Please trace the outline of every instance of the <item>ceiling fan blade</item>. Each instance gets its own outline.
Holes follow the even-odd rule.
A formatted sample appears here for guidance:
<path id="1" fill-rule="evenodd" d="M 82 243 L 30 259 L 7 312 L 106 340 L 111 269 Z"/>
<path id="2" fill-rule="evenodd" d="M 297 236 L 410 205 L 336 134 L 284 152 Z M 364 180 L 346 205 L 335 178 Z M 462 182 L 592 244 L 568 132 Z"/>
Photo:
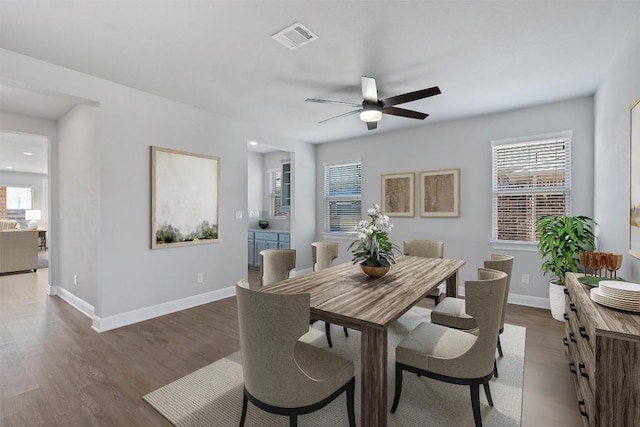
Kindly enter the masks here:
<path id="1" fill-rule="evenodd" d="M 357 109 L 359 110 L 355 110 L 345 113 L 323 120 L 317 123 L 324 123 L 331 120 L 347 116 L 352 115 L 358 113 L 362 111 L 362 109 Z"/>
<path id="2" fill-rule="evenodd" d="M 411 110 L 404 109 L 396 107 L 386 107 L 382 109 L 382 113 L 398 116 L 410 118 L 418 119 L 422 120 L 429 116 L 429 114 L 427 114 Z"/>
<path id="3" fill-rule="evenodd" d="M 311 102 L 319 103 L 336 104 L 349 106 L 356 107 L 360 107 L 363 105 L 361 104 L 349 102 L 331 100 L 317 99 L 308 98 L 304 101 Z"/>
<path id="4" fill-rule="evenodd" d="M 362 76 L 361 78 L 362 92 L 363 97 L 366 102 L 374 103 L 378 103 L 378 95 L 376 83 L 374 78 Z"/>
<path id="5" fill-rule="evenodd" d="M 373 130 L 377 128 L 377 122 L 367 122 L 367 126 L 368 130 Z"/>
<path id="6" fill-rule="evenodd" d="M 433 87 L 416 91 L 407 93 L 382 100 L 385 107 L 391 106 L 408 102 L 440 94 L 441 92 L 438 86 Z"/>

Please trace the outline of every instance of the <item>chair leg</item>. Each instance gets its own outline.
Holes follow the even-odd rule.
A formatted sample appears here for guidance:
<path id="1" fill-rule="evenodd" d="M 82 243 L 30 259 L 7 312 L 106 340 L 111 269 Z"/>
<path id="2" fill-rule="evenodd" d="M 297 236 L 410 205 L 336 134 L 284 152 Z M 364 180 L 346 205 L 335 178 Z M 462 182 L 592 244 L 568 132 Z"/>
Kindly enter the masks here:
<path id="1" fill-rule="evenodd" d="M 482 427 L 479 398 L 479 383 L 475 383 L 470 385 L 470 391 L 471 395 L 472 407 L 474 417 L 475 425 L 477 427 Z"/>
<path id="2" fill-rule="evenodd" d="M 345 337 L 349 337 L 347 328 L 345 327 L 343 328 L 344 330 Z"/>
<path id="3" fill-rule="evenodd" d="M 329 322 L 325 322 L 325 328 L 328 345 L 331 349 L 333 347 L 332 344 L 330 327 L 330 323 Z"/>
<path id="4" fill-rule="evenodd" d="M 434 300 L 434 305 L 436 306 L 438 305 L 440 300 L 440 296 L 438 295 L 439 296 L 435 296 L 434 298 L 435 302 Z"/>
<path id="5" fill-rule="evenodd" d="M 396 365 L 395 376 L 395 388 L 394 399 L 392 407 L 390 412 L 394 414 L 398 406 L 402 388 L 402 378 L 403 372 L 401 368 Z"/>
<path id="6" fill-rule="evenodd" d="M 498 372 L 496 360 L 494 358 L 494 377 L 498 378 L 499 377 Z"/>
<path id="7" fill-rule="evenodd" d="M 295 415 L 290 415 L 290 427 L 297 427 L 297 415 L 293 414 Z"/>
<path id="8" fill-rule="evenodd" d="M 355 416 L 354 404 L 355 386 L 355 382 L 353 379 L 350 386 L 347 389 L 347 406 L 349 422 L 349 427 L 356 427 Z"/>
<path id="9" fill-rule="evenodd" d="M 503 357 L 503 353 L 500 340 L 500 338 L 498 335 L 497 346 L 498 352 L 500 357 L 502 358 Z"/>
<path id="10" fill-rule="evenodd" d="M 248 400 L 247 396 L 243 391 L 243 401 L 241 417 L 239 427 L 243 427 L 245 422 L 247 410 Z"/>
<path id="11" fill-rule="evenodd" d="M 493 403 L 491 395 L 489 382 L 488 381 L 484 383 L 483 383 L 485 394 L 486 395 L 489 406 L 494 406 Z"/>

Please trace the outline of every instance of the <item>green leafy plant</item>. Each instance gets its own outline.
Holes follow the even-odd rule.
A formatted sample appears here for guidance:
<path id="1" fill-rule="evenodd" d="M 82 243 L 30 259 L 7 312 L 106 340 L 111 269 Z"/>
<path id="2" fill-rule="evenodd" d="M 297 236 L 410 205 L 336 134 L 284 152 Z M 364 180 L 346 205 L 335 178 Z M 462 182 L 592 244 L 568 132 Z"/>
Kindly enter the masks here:
<path id="1" fill-rule="evenodd" d="M 593 229 L 596 224 L 594 220 L 585 216 L 557 216 L 547 215 L 539 218 L 536 222 L 536 232 L 539 238 L 538 249 L 543 261 L 540 269 L 544 274 L 551 273 L 553 282 L 559 285 L 565 285 L 565 276 L 567 272 L 579 272 L 579 252 L 593 250 L 595 243 L 595 238 Z"/>
<path id="2" fill-rule="evenodd" d="M 352 260 L 353 264 L 360 263 L 369 266 L 388 266 L 395 264 L 394 251 L 400 252 L 398 248 L 389 240 L 388 233 L 393 227 L 389 222 L 389 217 L 382 214 L 379 205 L 375 204 L 368 211 L 369 220 L 362 220 L 356 225 L 355 230 L 358 234 L 358 240 L 352 242 L 348 249 L 356 245 L 356 249 L 352 251 L 353 256 Z"/>

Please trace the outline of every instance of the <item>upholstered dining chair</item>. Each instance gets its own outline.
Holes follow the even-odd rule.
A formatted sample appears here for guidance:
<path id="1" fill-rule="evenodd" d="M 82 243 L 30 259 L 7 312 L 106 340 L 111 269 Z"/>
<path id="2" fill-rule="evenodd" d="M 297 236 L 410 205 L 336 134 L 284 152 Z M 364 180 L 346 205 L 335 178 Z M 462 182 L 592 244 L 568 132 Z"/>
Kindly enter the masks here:
<path id="1" fill-rule="evenodd" d="M 479 386 L 483 385 L 488 404 L 493 406 L 489 383 L 494 374 L 495 348 L 500 322 L 501 310 L 506 284 L 506 274 L 495 270 L 480 268 L 478 272 L 478 280 L 464 282 L 467 302 L 467 310 L 478 324 L 478 330 L 472 333 L 426 322 L 419 325 L 403 339 L 396 349 L 395 377 L 396 375 L 394 400 L 391 411 L 393 414 L 397 410 L 402 390 L 402 374 L 406 371 L 438 380 L 455 384 L 470 385 L 472 408 L 476 427 L 482 426 L 479 396 Z"/>
<path id="2" fill-rule="evenodd" d="M 478 326 L 474 318 L 467 313 L 465 304 L 465 300 L 446 297 L 441 304 L 432 311 L 430 322 L 454 328 L 467 330 L 474 329 Z M 495 254 L 491 254 L 491 259 L 484 262 L 484 267 L 500 271 L 507 273 L 506 290 L 501 308 L 501 321 L 499 335 L 504 331 L 504 320 L 507 306 L 507 302 L 514 257 L 509 255 Z M 499 356 L 503 357 L 500 340 L 498 335 L 497 345 Z M 497 364 L 495 367 L 495 376 L 498 377 Z"/>
<path id="3" fill-rule="evenodd" d="M 415 256 L 429 258 L 443 258 L 444 248 L 444 242 L 435 240 L 408 240 L 403 242 L 403 249 L 404 255 Z M 442 293 L 439 285 L 431 291 L 427 296 L 429 298 L 434 300 L 436 306 L 439 304 Z"/>
<path id="4" fill-rule="evenodd" d="M 328 351 L 297 340 L 309 330 L 310 294 L 272 294 L 249 289 L 246 279 L 236 283 L 241 354 L 244 384 L 243 400 L 240 427 L 244 426 L 249 401 L 264 411 L 289 417 L 289 427 L 297 427 L 297 416 L 319 410 L 346 392 L 348 418 L 350 427 L 355 427 L 354 395 L 355 383 L 353 362 Z"/>
<path id="5" fill-rule="evenodd" d="M 290 271 L 296 267 L 296 251 L 293 249 L 267 249 L 260 252 L 260 265 L 261 285 L 264 286 L 289 278 Z"/>
<path id="6" fill-rule="evenodd" d="M 337 242 L 313 242 L 312 245 L 313 271 L 319 271 L 330 267 L 334 259 L 336 259 L 338 255 L 338 251 L 339 247 Z M 325 331 L 329 348 L 332 348 L 331 330 L 329 322 L 325 322 Z M 347 327 L 344 327 L 344 331 L 345 337 L 349 337 Z M 314 319 L 311 319 L 311 323 L 318 321 Z"/>

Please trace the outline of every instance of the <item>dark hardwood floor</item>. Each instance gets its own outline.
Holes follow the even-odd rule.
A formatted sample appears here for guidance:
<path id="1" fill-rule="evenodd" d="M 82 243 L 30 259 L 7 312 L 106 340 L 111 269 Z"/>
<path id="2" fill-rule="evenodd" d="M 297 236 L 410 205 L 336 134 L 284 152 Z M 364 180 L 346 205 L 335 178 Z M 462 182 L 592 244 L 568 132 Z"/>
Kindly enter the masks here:
<path id="1" fill-rule="evenodd" d="M 104 333 L 96 333 L 91 328 L 91 320 L 57 297 L 50 297 L 45 294 L 47 276 L 46 269 L 38 272 L 0 276 L 0 427 L 26 426 L 170 426 L 166 420 L 142 400 L 141 396 L 239 349 L 235 298 L 230 298 Z M 552 319 L 548 311 L 509 305 L 506 322 L 527 327 L 527 332 L 522 426 L 582 426 L 566 358 L 562 346 L 563 324 Z M 425 300 L 425 306 L 433 305 L 431 300 Z"/>

